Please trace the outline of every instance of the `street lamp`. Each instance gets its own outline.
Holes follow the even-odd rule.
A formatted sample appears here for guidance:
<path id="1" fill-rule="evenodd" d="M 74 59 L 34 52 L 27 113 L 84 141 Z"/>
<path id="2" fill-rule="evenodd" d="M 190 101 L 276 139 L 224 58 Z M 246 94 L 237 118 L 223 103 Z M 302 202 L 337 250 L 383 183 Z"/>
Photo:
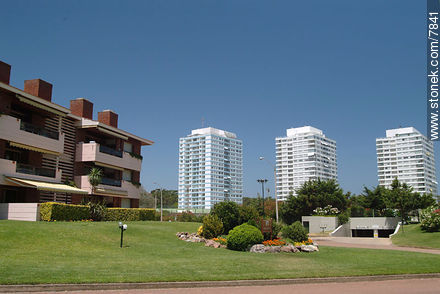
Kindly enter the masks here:
<path id="1" fill-rule="evenodd" d="M 156 185 L 160 188 L 161 194 L 161 199 L 160 214 L 160 220 L 162 223 L 163 219 L 163 194 L 162 196 L 163 189 L 160 185 L 155 182 L 152 183 Z"/>
<path id="2" fill-rule="evenodd" d="M 277 190 L 276 173 L 276 166 L 271 163 L 268 161 L 263 157 L 259 157 L 259 160 L 264 160 L 266 162 L 273 168 L 274 172 L 274 173 L 275 193 L 276 215 L 276 222 L 278 223 L 279 216 L 278 215 L 278 203 Z"/>
<path id="3" fill-rule="evenodd" d="M 262 184 L 262 190 L 263 206 L 263 218 L 265 214 L 264 201 L 264 183 L 268 182 L 267 181 L 267 179 L 259 179 L 256 181 Z"/>

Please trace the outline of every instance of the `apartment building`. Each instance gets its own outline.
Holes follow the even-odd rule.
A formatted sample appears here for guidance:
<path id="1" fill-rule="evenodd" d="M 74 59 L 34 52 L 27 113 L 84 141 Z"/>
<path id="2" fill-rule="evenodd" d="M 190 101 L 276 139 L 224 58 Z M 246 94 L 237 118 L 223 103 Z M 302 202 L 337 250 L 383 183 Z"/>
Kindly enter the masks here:
<path id="1" fill-rule="evenodd" d="M 238 139 L 235 134 L 225 131 L 209 127 L 200 129 L 192 130 L 191 134 L 183 138 L 180 138 L 179 145 L 179 173 L 178 196 L 178 205 L 179 209 L 191 210 L 196 209 L 210 209 L 217 203 L 224 201 L 233 201 L 239 204 L 242 203 L 243 176 L 242 165 L 242 141 Z"/>
<path id="2" fill-rule="evenodd" d="M 334 140 L 327 138 L 321 130 L 310 126 L 303 126 L 305 127 L 291 128 L 286 130 L 286 137 L 278 137 L 275 139 L 276 147 L 276 191 L 279 201 L 285 201 L 290 194 L 296 195 L 296 191 L 308 180 L 328 180 L 332 179 L 337 180 L 337 167 L 336 144 Z"/>
<path id="3" fill-rule="evenodd" d="M 419 131 L 412 127 L 401 128 L 386 130 L 386 138 L 376 138 L 377 161 L 379 185 L 390 188 L 392 182 L 396 176 L 399 181 L 407 184 L 413 188 L 415 192 L 437 194 L 437 186 L 436 173 L 433 142 L 429 141 L 426 136 L 422 135 Z"/>
<path id="4" fill-rule="evenodd" d="M 11 68 L 8 64 L 0 61 L 0 203 L 37 203 L 51 201 L 77 204 L 86 199 L 95 198 L 106 201 L 108 206 L 123 207 L 138 207 L 140 198 L 139 181 L 142 160 L 141 153 L 141 146 L 154 144 L 151 140 L 144 139 L 117 128 L 118 115 L 109 110 L 98 113 L 98 121 L 92 120 L 93 104 L 84 98 L 72 100 L 70 109 L 63 107 L 52 102 L 52 84 L 39 79 L 25 81 L 23 91 L 9 84 Z M 86 178 L 90 168 L 96 166 L 103 170 L 104 176 L 101 184 L 93 192 Z"/>

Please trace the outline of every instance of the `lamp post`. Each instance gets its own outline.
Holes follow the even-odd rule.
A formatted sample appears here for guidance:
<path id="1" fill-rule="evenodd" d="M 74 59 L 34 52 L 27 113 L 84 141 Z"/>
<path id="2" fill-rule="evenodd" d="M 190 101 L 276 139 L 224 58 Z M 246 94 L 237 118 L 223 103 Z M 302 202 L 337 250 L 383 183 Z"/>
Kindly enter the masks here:
<path id="1" fill-rule="evenodd" d="M 267 181 L 267 179 L 259 179 L 256 181 L 262 184 L 262 190 L 263 206 L 263 218 L 265 214 L 264 201 L 264 183 L 268 182 Z"/>
<path id="2" fill-rule="evenodd" d="M 163 219 L 163 195 L 162 191 L 163 193 L 163 188 L 158 184 L 156 182 L 152 183 L 156 185 L 160 188 L 161 194 L 161 199 L 160 214 L 160 220 L 162 223 Z"/>
<path id="3" fill-rule="evenodd" d="M 275 207 L 276 213 L 276 222 L 278 223 L 279 216 L 278 215 L 278 203 L 277 190 L 276 173 L 276 166 L 271 163 L 268 161 L 263 157 L 259 157 L 259 160 L 263 160 L 269 164 L 273 169 L 274 173 L 274 178 L 275 188 L 274 193 L 275 191 L 275 199 L 276 209 Z"/>
<path id="4" fill-rule="evenodd" d="M 124 247 L 123 246 L 123 232 L 127 229 L 127 225 L 122 223 L 123 222 L 119 222 L 119 228 L 121 229 L 121 233 L 120 248 Z"/>

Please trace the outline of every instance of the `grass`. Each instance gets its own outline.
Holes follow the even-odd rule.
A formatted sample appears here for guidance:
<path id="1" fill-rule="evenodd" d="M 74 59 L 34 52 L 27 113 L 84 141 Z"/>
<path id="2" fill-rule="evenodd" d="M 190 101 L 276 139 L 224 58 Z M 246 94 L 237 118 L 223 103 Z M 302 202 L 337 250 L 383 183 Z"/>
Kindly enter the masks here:
<path id="1" fill-rule="evenodd" d="M 205 247 L 203 243 L 189 243 L 177 239 L 175 233 L 179 231 L 195 232 L 200 224 L 192 223 L 128 222 L 128 229 L 124 234 L 124 248 L 119 248 L 120 232 L 116 222 L 93 223 L 73 222 L 32 222 L 0 221 L 0 284 L 76 283 L 176 281 L 258 279 L 343 276 L 418 273 L 429 273 L 440 272 L 440 255 L 387 250 L 323 247 L 317 253 L 300 253 L 260 254 Z"/>
<path id="2" fill-rule="evenodd" d="M 400 246 L 404 246 L 425 248 L 429 248 L 440 249 L 440 232 L 426 232 L 422 231 L 419 224 L 413 224 L 404 226 L 404 231 L 400 230 L 396 235 L 392 237 L 393 244 Z"/>

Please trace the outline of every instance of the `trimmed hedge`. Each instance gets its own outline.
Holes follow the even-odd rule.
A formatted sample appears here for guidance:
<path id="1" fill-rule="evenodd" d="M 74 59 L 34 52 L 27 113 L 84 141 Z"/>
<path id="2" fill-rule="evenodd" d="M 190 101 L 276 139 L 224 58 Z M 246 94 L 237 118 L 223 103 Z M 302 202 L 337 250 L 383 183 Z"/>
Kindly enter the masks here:
<path id="1" fill-rule="evenodd" d="M 52 202 L 40 203 L 40 219 L 44 221 L 77 221 L 90 219 L 89 207 L 84 205 L 75 205 L 67 204 Z"/>
<path id="2" fill-rule="evenodd" d="M 154 209 L 140 208 L 108 208 L 106 218 L 107 221 L 138 221 L 155 220 L 156 215 Z"/>
<path id="3" fill-rule="evenodd" d="M 78 221 L 91 219 L 90 207 L 86 205 L 76 205 L 51 202 L 48 202 L 40 204 L 40 219 L 43 221 Z M 155 220 L 156 215 L 154 209 L 138 208 L 106 208 L 105 219 L 107 221 L 136 221 Z"/>

